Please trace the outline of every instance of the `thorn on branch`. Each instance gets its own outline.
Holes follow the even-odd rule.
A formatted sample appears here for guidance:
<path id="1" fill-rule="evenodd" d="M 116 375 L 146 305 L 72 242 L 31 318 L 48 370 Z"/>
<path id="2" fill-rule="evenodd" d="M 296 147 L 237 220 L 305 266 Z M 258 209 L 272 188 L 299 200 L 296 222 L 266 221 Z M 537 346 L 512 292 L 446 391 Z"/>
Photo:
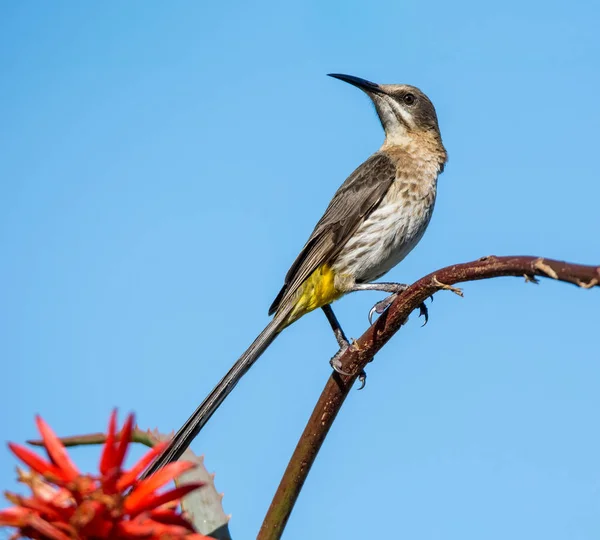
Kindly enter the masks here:
<path id="1" fill-rule="evenodd" d="M 544 273 L 548 276 L 554 279 L 558 279 L 558 275 L 549 265 L 545 263 L 543 258 L 538 258 L 533 265 L 534 268 Z"/>
<path id="2" fill-rule="evenodd" d="M 440 289 L 447 290 L 449 290 L 461 297 L 465 297 L 464 296 L 462 289 L 440 282 L 434 274 L 433 279 L 433 284 Z"/>
<path id="3" fill-rule="evenodd" d="M 533 275 L 523 274 L 523 276 L 525 279 L 526 283 L 531 283 L 536 284 L 536 285 L 540 283 L 538 279 Z"/>
<path id="4" fill-rule="evenodd" d="M 351 337 L 350 340 L 350 347 L 354 349 L 355 351 L 359 352 L 361 349 L 359 342 L 354 338 Z"/>

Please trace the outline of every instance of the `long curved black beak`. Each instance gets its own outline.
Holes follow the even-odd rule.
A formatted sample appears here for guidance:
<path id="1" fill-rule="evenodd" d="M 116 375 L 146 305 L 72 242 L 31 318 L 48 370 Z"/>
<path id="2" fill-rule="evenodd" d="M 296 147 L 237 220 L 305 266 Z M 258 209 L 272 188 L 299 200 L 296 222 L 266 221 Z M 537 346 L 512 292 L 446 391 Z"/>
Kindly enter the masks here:
<path id="1" fill-rule="evenodd" d="M 328 74 L 328 76 L 341 80 L 361 89 L 366 92 L 375 93 L 383 93 L 383 89 L 377 84 L 361 78 L 349 75 L 341 74 Z"/>

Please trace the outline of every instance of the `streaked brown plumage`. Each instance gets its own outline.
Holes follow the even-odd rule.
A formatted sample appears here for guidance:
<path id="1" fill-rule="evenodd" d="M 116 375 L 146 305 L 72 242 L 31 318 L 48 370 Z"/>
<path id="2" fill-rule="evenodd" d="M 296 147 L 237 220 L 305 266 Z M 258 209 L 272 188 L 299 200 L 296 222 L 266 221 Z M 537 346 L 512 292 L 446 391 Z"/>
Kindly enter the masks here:
<path id="1" fill-rule="evenodd" d="M 338 190 L 305 245 L 287 273 L 283 287 L 268 312 L 275 315 L 272 320 L 177 433 L 168 447 L 151 468 L 148 473 L 178 458 L 241 378 L 281 331 L 303 315 L 319 307 L 325 307 L 346 293 L 358 290 L 379 290 L 395 292 L 394 284 L 372 283 L 401 261 L 417 244 L 428 226 L 435 203 L 437 178 L 442 171 L 447 157 L 441 138 L 436 113 L 432 103 L 419 89 L 408 85 L 379 85 L 348 75 L 331 75 L 364 90 L 373 101 L 386 136 L 383 146 L 351 174 Z"/>

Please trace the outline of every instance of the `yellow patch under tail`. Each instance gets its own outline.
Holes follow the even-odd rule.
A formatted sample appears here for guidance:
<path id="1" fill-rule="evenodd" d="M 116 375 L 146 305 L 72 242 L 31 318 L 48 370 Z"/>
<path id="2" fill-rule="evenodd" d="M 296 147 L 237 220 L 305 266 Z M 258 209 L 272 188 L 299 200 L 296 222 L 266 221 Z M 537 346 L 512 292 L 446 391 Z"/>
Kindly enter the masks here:
<path id="1" fill-rule="evenodd" d="M 330 303 L 341 297 L 343 294 L 336 289 L 334 283 L 335 273 L 329 265 L 325 264 L 317 268 L 306 280 L 299 289 L 295 305 L 286 322 L 287 326 L 307 313 Z"/>

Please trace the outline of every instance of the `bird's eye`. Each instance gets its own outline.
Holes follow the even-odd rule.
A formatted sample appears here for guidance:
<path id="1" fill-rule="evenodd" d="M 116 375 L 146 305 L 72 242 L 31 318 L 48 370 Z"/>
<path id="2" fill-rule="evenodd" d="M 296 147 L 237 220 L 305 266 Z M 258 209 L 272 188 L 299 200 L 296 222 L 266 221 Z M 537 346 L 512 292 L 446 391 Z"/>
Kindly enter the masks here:
<path id="1" fill-rule="evenodd" d="M 403 100 L 406 105 L 410 105 L 409 106 L 414 104 L 416 99 L 414 95 L 411 93 L 409 93 L 404 95 Z"/>

